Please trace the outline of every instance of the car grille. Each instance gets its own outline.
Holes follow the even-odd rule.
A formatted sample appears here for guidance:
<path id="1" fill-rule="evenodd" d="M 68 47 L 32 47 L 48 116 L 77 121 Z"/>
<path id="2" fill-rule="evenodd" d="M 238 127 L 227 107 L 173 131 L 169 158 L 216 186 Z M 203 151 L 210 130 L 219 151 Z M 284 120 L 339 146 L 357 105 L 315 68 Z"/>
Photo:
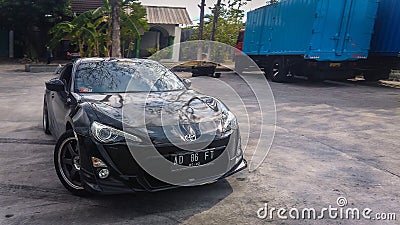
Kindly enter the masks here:
<path id="1" fill-rule="evenodd" d="M 169 185 L 154 178 L 143 170 L 140 167 L 133 157 L 127 145 L 119 145 L 105 146 L 106 151 L 120 172 L 125 176 L 135 176 L 144 178 L 146 183 L 152 188 L 159 188 Z M 206 151 L 211 149 L 214 150 L 216 158 L 224 151 L 229 142 L 229 137 L 226 138 L 215 140 L 211 143 L 204 149 L 200 149 L 197 151 Z M 172 162 L 172 156 L 176 154 L 189 153 L 191 151 L 186 151 L 172 145 L 167 145 L 169 146 L 156 147 L 157 151 L 167 159 Z"/>

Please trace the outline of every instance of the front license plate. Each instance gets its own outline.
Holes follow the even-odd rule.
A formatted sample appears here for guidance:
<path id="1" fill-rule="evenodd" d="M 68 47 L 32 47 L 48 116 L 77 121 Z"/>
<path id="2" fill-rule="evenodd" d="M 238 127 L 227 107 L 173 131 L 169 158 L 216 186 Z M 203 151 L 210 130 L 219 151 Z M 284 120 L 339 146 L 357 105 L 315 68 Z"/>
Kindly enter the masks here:
<path id="1" fill-rule="evenodd" d="M 332 68 L 336 68 L 341 67 L 341 63 L 331 63 L 328 65 Z"/>
<path id="2" fill-rule="evenodd" d="M 193 152 L 189 153 L 172 155 L 172 159 L 171 160 L 174 164 L 175 165 L 179 165 L 193 167 L 203 165 L 211 161 L 216 157 L 214 149 L 209 151 L 199 152 Z"/>

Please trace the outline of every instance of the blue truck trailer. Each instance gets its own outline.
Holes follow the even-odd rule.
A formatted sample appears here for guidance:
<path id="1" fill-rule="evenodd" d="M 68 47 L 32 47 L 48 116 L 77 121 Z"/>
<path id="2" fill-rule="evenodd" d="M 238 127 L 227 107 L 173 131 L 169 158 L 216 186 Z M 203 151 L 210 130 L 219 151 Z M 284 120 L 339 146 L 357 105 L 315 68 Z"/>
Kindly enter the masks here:
<path id="1" fill-rule="evenodd" d="M 392 69 L 400 69 L 400 0 L 380 0 L 378 11 L 371 43 L 371 46 L 368 59 L 362 64 L 358 72 L 363 74 L 366 80 L 372 80 L 387 79 Z"/>
<path id="2" fill-rule="evenodd" d="M 281 0 L 280 2 L 268 5 L 248 12 L 242 50 L 246 54 L 256 62 L 259 67 L 264 68 L 265 73 L 272 81 L 279 82 L 285 81 L 294 75 L 306 76 L 311 79 L 345 79 L 354 77 L 353 68 L 362 60 L 367 59 L 379 1 L 375 0 Z M 236 57 L 236 69 L 239 71 L 246 67 L 244 60 L 239 59 L 244 55 Z"/>

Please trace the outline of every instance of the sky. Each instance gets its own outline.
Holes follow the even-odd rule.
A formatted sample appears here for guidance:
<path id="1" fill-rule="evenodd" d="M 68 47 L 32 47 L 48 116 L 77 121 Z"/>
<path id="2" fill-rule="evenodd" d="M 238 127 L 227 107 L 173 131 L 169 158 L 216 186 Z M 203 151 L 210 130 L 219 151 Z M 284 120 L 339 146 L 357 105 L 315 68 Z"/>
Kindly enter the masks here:
<path id="1" fill-rule="evenodd" d="M 200 10 L 198 6 L 200 4 L 201 0 L 140 0 L 142 3 L 142 5 L 164 6 L 175 6 L 186 7 L 189 13 L 190 18 L 194 21 L 199 18 Z M 245 11 L 249 11 L 253 9 L 258 8 L 266 4 L 266 0 L 252 0 L 251 2 L 247 2 L 249 3 L 243 8 Z M 212 5 L 216 3 L 216 0 L 206 0 L 206 13 L 210 13 L 209 7 L 214 6 Z"/>

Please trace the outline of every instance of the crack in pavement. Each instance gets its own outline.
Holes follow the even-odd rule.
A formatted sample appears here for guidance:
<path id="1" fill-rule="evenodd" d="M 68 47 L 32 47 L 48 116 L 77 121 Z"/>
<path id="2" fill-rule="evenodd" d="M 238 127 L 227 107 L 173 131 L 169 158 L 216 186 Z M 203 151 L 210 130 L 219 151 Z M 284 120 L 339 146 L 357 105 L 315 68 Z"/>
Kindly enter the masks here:
<path id="1" fill-rule="evenodd" d="M 49 195 L 53 195 L 58 197 L 58 198 L 64 195 L 65 197 L 69 194 L 60 190 L 48 188 L 38 187 L 26 185 L 10 184 L 1 184 L 0 182 L 0 194 L 4 194 L 5 195 L 10 194 L 15 195 L 19 195 L 30 198 L 35 199 L 41 199 L 46 196 L 49 197 Z"/>
<path id="2" fill-rule="evenodd" d="M 47 193 L 51 192 L 52 193 L 61 194 L 65 192 L 60 191 L 56 190 L 58 189 L 44 188 L 38 187 L 26 185 L 12 184 L 0 184 L 0 192 L 9 191 L 15 191 L 19 190 L 30 191 L 42 192 Z"/>
<path id="3" fill-rule="evenodd" d="M 8 184 L 0 183 L 0 196 L 11 196 L 19 198 L 33 199 L 38 200 L 57 203 L 66 203 L 68 204 L 79 199 L 81 201 L 88 203 L 90 203 L 91 200 L 78 197 L 79 196 L 74 196 L 67 191 L 61 188 L 59 189 L 55 189 L 43 187 L 38 187 L 26 185 L 12 184 Z"/>
<path id="4" fill-rule="evenodd" d="M 49 140 L 31 139 L 25 139 L 7 138 L 0 138 L 0 143 L 13 144 L 27 144 L 44 145 L 54 145 L 57 143 L 53 140 Z"/>
<path id="5" fill-rule="evenodd" d="M 346 155 L 350 158 L 356 159 L 358 161 L 364 164 L 374 168 L 383 172 L 385 172 L 397 177 L 400 178 L 400 175 L 397 174 L 388 170 L 388 169 L 378 167 L 377 165 L 371 163 L 367 163 L 366 160 L 360 157 L 351 155 L 342 150 L 336 148 L 328 144 L 322 142 L 318 140 L 317 140 L 304 136 L 305 137 L 310 140 L 316 141 L 318 143 L 326 146 L 336 151 L 341 152 L 341 153 Z"/>
<path id="6" fill-rule="evenodd" d="M 296 135 L 300 137 L 303 137 L 310 141 L 313 141 L 330 148 L 347 156 L 352 159 L 355 159 L 360 162 L 366 165 L 374 168 L 380 171 L 391 174 L 393 176 L 400 178 L 400 175 L 399 175 L 384 168 L 380 168 L 376 165 L 371 163 L 367 163 L 363 158 L 356 156 L 351 155 L 344 151 L 335 147 L 325 143 L 321 141 L 314 138 L 309 137 L 305 135 L 298 135 L 297 133 L 285 128 L 281 127 L 282 128 L 286 130 L 290 133 Z"/>

